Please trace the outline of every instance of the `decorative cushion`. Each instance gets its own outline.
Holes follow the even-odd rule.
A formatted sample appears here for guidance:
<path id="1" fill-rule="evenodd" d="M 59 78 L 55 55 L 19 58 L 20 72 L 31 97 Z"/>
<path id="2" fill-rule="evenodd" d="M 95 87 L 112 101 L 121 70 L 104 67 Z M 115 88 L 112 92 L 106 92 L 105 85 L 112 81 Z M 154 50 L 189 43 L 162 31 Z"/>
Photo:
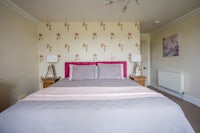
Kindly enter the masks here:
<path id="1" fill-rule="evenodd" d="M 70 65 L 70 72 L 69 79 L 74 80 L 79 80 L 92 79 L 96 79 L 97 72 L 96 71 L 96 65 Z"/>
<path id="2" fill-rule="evenodd" d="M 98 63 L 98 79 L 123 79 L 123 66 L 120 64 L 104 64 Z"/>

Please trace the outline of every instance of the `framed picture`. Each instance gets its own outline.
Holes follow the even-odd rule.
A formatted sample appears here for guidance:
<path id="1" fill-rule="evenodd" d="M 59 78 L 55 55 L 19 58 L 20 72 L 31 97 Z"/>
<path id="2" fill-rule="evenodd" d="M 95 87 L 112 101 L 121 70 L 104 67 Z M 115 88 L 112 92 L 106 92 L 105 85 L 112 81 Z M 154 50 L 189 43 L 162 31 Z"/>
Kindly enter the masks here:
<path id="1" fill-rule="evenodd" d="M 178 34 L 174 34 L 174 35 L 167 37 L 163 38 L 163 57 L 174 56 L 179 56 L 179 45 L 178 38 Z"/>

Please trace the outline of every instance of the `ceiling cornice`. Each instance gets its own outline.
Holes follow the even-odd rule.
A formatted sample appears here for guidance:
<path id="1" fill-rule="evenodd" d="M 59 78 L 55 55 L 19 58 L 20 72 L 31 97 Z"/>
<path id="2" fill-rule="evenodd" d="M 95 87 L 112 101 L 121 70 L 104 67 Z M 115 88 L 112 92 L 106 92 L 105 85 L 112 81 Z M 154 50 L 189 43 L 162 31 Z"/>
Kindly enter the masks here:
<path id="1" fill-rule="evenodd" d="M 0 0 L 0 2 L 6 6 L 14 11 L 28 20 L 35 24 L 39 24 L 41 22 L 39 20 L 34 17 L 24 10 L 14 3 L 12 1 L 8 0 Z"/>
<path id="2" fill-rule="evenodd" d="M 170 26 L 176 24 L 180 23 L 187 19 L 200 13 L 200 7 L 186 14 L 181 17 L 180 17 L 169 23 L 154 31 L 149 34 L 151 34 L 157 32 Z"/>

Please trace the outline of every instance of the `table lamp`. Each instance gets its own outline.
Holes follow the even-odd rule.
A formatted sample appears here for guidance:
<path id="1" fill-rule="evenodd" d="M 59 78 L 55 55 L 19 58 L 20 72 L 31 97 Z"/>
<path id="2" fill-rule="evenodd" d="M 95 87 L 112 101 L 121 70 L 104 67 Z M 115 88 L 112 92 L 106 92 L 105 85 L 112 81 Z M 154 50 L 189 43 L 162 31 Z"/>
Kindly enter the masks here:
<path id="1" fill-rule="evenodd" d="M 54 63 L 58 62 L 58 56 L 56 55 L 48 55 L 47 58 L 47 63 L 51 63 L 52 64 L 48 66 L 47 72 L 45 78 L 56 78 L 56 73 Z"/>
<path id="2" fill-rule="evenodd" d="M 133 69 L 133 76 L 141 76 L 141 65 L 140 67 L 141 59 L 141 55 L 132 55 L 131 58 L 131 62 L 134 62 L 135 63 Z"/>

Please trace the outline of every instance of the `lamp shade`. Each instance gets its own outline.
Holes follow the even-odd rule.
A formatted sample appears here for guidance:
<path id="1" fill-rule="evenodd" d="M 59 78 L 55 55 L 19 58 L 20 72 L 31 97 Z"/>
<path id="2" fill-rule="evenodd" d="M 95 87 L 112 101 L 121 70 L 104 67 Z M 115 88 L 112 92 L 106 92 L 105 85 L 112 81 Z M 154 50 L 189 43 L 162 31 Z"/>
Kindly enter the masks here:
<path id="1" fill-rule="evenodd" d="M 131 58 L 131 62 L 141 62 L 141 55 L 132 55 Z"/>
<path id="2" fill-rule="evenodd" d="M 47 58 L 47 62 L 49 63 L 53 63 L 58 62 L 58 56 L 56 55 L 48 55 Z"/>

